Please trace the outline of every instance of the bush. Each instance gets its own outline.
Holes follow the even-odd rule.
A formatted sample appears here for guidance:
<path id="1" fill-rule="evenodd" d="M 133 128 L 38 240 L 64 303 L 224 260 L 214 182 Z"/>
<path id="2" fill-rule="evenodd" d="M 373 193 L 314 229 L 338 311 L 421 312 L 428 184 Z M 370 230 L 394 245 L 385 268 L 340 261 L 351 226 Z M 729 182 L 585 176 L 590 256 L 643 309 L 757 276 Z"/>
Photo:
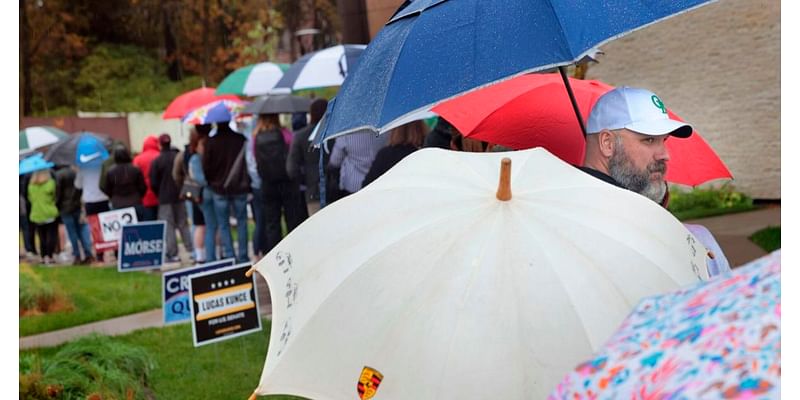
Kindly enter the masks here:
<path id="1" fill-rule="evenodd" d="M 56 292 L 50 284 L 42 281 L 40 277 L 26 264 L 20 264 L 19 281 L 19 309 L 20 315 L 32 313 L 47 312 L 56 300 Z"/>
<path id="2" fill-rule="evenodd" d="M 40 359 L 36 354 L 26 354 L 20 357 L 19 365 L 20 373 L 20 399 L 145 399 L 152 398 L 152 394 L 147 385 L 155 367 L 153 359 L 143 348 L 115 341 L 111 338 L 94 334 L 69 343 L 51 357 Z"/>
<path id="3" fill-rule="evenodd" d="M 679 219 L 683 220 L 751 210 L 755 208 L 752 198 L 740 192 L 736 192 L 732 186 L 727 183 L 717 189 L 714 188 L 706 189 L 695 188 L 689 191 L 683 191 L 674 186 L 670 188 L 670 197 L 668 209 Z"/>
<path id="4" fill-rule="evenodd" d="M 764 250 L 770 252 L 781 248 L 781 231 L 780 226 L 770 226 L 755 233 L 748 238 Z"/>

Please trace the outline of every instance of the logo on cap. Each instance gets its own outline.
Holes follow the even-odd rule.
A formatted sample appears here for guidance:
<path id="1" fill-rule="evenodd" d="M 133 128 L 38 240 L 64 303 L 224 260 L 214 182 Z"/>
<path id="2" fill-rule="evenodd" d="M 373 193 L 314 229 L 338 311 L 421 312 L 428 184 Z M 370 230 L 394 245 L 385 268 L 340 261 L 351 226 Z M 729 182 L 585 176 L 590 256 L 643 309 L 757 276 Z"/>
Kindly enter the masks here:
<path id="1" fill-rule="evenodd" d="M 660 109 L 663 114 L 667 114 L 667 110 L 665 106 L 661 100 L 657 95 L 652 95 L 651 99 L 654 105 L 659 109 Z"/>

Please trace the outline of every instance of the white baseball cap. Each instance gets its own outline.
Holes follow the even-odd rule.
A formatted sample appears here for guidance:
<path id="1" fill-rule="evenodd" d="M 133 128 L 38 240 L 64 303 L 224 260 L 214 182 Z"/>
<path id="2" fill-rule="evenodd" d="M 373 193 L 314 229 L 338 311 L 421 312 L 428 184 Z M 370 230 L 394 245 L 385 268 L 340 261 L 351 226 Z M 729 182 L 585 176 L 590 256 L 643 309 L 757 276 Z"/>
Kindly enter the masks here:
<path id="1" fill-rule="evenodd" d="M 658 96 L 648 90 L 622 86 L 608 92 L 600 97 L 590 112 L 587 125 L 587 134 L 593 134 L 598 133 L 604 129 L 613 130 L 624 128 L 644 135 L 657 136 L 668 134 L 683 138 L 689 137 L 694 129 L 687 123 L 669 119 L 666 107 Z"/>

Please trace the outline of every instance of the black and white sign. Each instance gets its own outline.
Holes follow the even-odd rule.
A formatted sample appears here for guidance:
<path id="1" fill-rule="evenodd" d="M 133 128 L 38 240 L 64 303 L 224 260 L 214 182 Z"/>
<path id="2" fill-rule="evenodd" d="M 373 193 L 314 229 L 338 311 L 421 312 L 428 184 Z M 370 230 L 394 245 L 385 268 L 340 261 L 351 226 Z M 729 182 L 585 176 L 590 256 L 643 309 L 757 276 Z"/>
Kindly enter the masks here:
<path id="1" fill-rule="evenodd" d="M 119 240 L 124 225 L 133 224 L 137 223 L 138 221 L 135 209 L 136 208 L 130 207 L 103 212 L 98 214 L 98 219 L 103 239 L 106 242 L 113 242 Z"/>
<path id="2" fill-rule="evenodd" d="M 230 267 L 200 273 L 189 276 L 190 303 L 192 319 L 193 339 L 195 347 L 236 337 L 261 330 L 261 323 L 254 275 L 248 278 L 244 274 L 252 267 L 248 262 Z"/>

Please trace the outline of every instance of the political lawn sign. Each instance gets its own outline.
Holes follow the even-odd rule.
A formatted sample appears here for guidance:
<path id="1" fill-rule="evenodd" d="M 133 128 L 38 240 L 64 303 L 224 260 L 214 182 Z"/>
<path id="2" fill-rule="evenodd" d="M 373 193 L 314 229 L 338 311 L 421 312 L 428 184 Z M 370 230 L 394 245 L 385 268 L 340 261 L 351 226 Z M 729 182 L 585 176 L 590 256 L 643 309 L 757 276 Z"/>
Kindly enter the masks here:
<path id="1" fill-rule="evenodd" d="M 258 307 L 258 302 L 254 275 L 248 278 L 245 274 L 252 266 L 248 263 L 228 267 L 189 276 L 190 305 L 192 318 L 193 343 L 196 347 L 244 335 L 253 332 L 261 330 L 261 322 Z"/>
<path id="2" fill-rule="evenodd" d="M 152 221 L 122 226 L 119 242 L 118 271 L 122 272 L 153 269 L 157 269 L 164 265 L 166 221 Z"/>
<path id="3" fill-rule="evenodd" d="M 196 266 L 189 267 L 177 270 L 164 272 L 162 275 L 162 305 L 164 324 L 171 324 L 184 321 L 189 321 L 191 318 L 189 300 L 189 277 L 190 275 L 235 265 L 235 258 L 231 258 L 223 260 L 215 261 Z"/>
<path id="4" fill-rule="evenodd" d="M 129 224 L 137 223 L 138 221 L 134 207 L 127 208 L 113 210 L 92 215 L 86 217 L 87 221 L 89 225 L 95 251 L 100 252 L 108 250 L 118 250 L 118 243 L 123 226 Z"/>

